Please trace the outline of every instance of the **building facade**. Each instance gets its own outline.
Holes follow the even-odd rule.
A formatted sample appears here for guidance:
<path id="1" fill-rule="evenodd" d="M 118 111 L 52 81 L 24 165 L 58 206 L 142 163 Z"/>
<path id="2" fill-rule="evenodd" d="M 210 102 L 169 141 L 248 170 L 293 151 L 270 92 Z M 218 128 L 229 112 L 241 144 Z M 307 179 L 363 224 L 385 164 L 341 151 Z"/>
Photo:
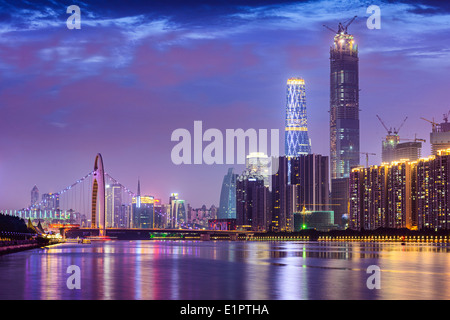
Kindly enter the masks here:
<path id="1" fill-rule="evenodd" d="M 305 81 L 301 78 L 291 78 L 287 80 L 286 99 L 285 137 L 285 156 L 297 156 L 311 153 L 311 147 L 308 135 L 307 122 L 306 104 Z"/>
<path id="2" fill-rule="evenodd" d="M 238 228 L 249 229 L 257 231 L 264 231 L 268 229 L 268 225 L 270 214 L 270 195 L 268 187 L 264 185 L 264 177 L 262 176 L 252 174 L 246 171 L 237 178 L 236 187 L 236 222 Z"/>
<path id="3" fill-rule="evenodd" d="M 351 173 L 350 182 L 350 211 L 349 228 L 357 230 L 373 230 L 381 227 L 388 228 L 396 228 L 446 230 L 450 229 L 450 210 L 449 206 L 450 196 L 450 149 L 445 151 L 439 151 L 437 155 L 415 161 L 404 161 L 365 168 L 354 168 Z"/>
<path id="4" fill-rule="evenodd" d="M 344 215 L 348 214 L 347 206 L 349 197 L 348 191 L 348 187 L 351 168 L 359 166 L 360 148 L 359 105 L 359 66 L 358 49 L 355 43 L 353 36 L 347 33 L 347 28 L 341 25 L 334 38 L 334 43 L 330 50 L 330 163 L 331 185 L 331 201 L 334 206 L 335 216 L 335 223 L 342 225 Z"/>
<path id="5" fill-rule="evenodd" d="M 218 219 L 231 219 L 236 218 L 236 180 L 239 174 L 235 174 L 233 168 L 229 168 L 227 173 L 224 177 L 221 190 L 220 198 L 220 202 L 218 212 Z"/>

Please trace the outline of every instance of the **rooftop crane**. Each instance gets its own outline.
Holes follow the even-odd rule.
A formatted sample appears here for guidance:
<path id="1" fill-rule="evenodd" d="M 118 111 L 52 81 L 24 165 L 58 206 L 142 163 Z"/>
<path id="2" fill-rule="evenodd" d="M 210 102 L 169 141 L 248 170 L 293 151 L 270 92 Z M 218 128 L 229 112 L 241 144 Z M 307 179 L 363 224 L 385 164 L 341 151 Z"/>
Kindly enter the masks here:
<path id="1" fill-rule="evenodd" d="M 432 124 L 432 128 L 434 132 L 436 130 L 436 126 L 440 125 L 434 121 L 434 117 L 433 120 L 433 121 L 426 119 L 422 117 L 421 118 L 421 119 L 431 123 Z"/>
<path id="2" fill-rule="evenodd" d="M 374 153 L 362 152 L 358 152 L 361 154 L 365 154 L 366 156 L 366 167 L 368 167 L 368 163 L 369 155 L 377 155 Z"/>
<path id="3" fill-rule="evenodd" d="M 406 117 L 398 128 L 399 129 L 393 128 L 389 128 L 389 130 L 382 120 L 378 115 L 376 115 L 379 120 L 383 126 L 386 130 L 389 136 L 390 135 L 393 133 L 395 134 L 393 135 L 398 135 L 399 132 L 402 127 L 406 121 L 408 117 Z"/>
<path id="4" fill-rule="evenodd" d="M 425 139 L 417 138 L 416 136 L 418 135 L 416 134 L 415 133 L 415 138 L 414 139 L 410 139 L 404 138 L 399 140 L 415 141 L 414 142 L 420 141 L 426 143 L 426 140 Z"/>
<path id="5" fill-rule="evenodd" d="M 403 121 L 402 123 L 396 131 L 394 127 L 394 131 L 393 131 L 395 135 L 396 133 L 396 136 L 406 121 L 408 117 L 406 117 Z"/>
<path id="6" fill-rule="evenodd" d="M 358 17 L 356 16 L 354 16 L 354 17 L 348 20 L 347 20 L 343 23 L 339 22 L 338 26 L 338 30 L 337 31 L 332 29 L 329 27 L 325 25 L 322 25 L 326 28 L 334 33 L 338 34 L 342 33 L 347 34 L 347 29 L 350 24 Z"/>
<path id="7" fill-rule="evenodd" d="M 378 115 L 376 115 L 379 120 L 383 126 L 386 130 L 389 136 L 390 134 L 391 136 L 392 130 L 392 128 L 388 129 L 387 127 L 382 120 Z"/>
<path id="8" fill-rule="evenodd" d="M 444 114 L 443 115 L 444 122 L 447 123 L 448 122 L 448 118 L 450 115 L 450 111 Z"/>

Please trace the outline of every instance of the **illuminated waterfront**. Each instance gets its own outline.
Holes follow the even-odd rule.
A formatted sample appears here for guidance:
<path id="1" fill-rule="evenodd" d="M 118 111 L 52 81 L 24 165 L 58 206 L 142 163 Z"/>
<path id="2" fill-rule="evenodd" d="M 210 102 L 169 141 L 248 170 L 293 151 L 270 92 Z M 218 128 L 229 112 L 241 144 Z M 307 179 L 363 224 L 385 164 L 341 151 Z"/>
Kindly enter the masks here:
<path id="1" fill-rule="evenodd" d="M 450 289 L 446 285 L 450 280 L 450 262 L 449 247 L 445 244 L 414 243 L 403 245 L 399 243 L 271 241 L 110 241 L 88 244 L 67 243 L 0 256 L 0 299 L 9 299 L 180 299 L 285 300 L 310 299 L 450 299 Z M 366 283 L 369 276 L 366 271 L 370 265 L 379 266 L 381 271 L 381 289 L 368 289 Z M 79 266 L 81 273 L 81 289 L 68 289 L 66 283 L 69 276 L 66 269 L 71 265 Z"/>

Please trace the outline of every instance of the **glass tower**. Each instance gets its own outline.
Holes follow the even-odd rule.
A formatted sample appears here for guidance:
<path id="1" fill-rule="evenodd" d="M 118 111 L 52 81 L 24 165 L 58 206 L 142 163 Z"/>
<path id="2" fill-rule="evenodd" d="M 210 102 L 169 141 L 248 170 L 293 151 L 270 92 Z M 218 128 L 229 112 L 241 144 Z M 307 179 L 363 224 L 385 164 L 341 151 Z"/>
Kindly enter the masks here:
<path id="1" fill-rule="evenodd" d="M 330 49 L 330 162 L 331 184 L 331 201 L 335 210 L 335 223 L 344 226 L 345 224 L 345 217 L 348 213 L 349 189 L 349 180 L 351 169 L 359 165 L 360 149 L 359 106 L 359 83 L 358 66 L 359 62 L 357 46 L 354 41 L 353 36 L 347 33 L 347 27 L 354 19 L 344 26 L 339 22 L 339 28 L 334 37 L 334 42 Z"/>
<path id="2" fill-rule="evenodd" d="M 330 50 L 330 153 L 331 179 L 349 178 L 351 168 L 359 165 L 359 160 L 360 156 L 359 151 L 360 144 L 359 123 L 359 100 L 358 67 L 358 49 L 354 41 L 353 36 L 347 33 L 346 28 L 340 28 L 334 39 L 334 44 Z"/>
<path id="3" fill-rule="evenodd" d="M 229 168 L 227 173 L 224 177 L 221 190 L 219 210 L 218 211 L 218 219 L 236 219 L 236 180 L 239 174 L 235 174 L 233 168 Z"/>
<path id="4" fill-rule="evenodd" d="M 311 153 L 311 148 L 307 128 L 306 104 L 305 91 L 305 83 L 304 79 L 298 78 L 291 78 L 287 80 L 286 107 L 285 136 L 285 155 L 288 157 L 292 157 L 309 154 Z"/>

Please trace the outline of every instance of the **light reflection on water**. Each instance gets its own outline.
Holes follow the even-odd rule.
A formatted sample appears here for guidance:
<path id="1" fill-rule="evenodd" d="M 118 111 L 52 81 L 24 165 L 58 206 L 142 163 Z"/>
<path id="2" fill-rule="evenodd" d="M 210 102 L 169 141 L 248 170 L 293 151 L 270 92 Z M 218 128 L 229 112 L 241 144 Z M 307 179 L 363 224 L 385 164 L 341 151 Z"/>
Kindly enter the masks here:
<path id="1" fill-rule="evenodd" d="M 265 300 L 328 299 L 450 299 L 450 262 L 449 247 L 437 244 L 410 244 L 403 246 L 397 243 L 335 242 L 300 242 L 156 241 L 111 241 L 87 245 L 67 243 L 46 248 L 0 256 L 0 299 L 44 299 L 48 300 L 63 299 L 217 299 L 246 300 L 250 299 Z M 381 289 L 369 290 L 365 284 L 369 275 L 366 271 L 369 265 L 378 265 L 381 270 Z M 66 281 L 70 275 L 66 271 L 69 265 L 78 265 L 81 271 L 81 290 L 67 288 Z"/>

